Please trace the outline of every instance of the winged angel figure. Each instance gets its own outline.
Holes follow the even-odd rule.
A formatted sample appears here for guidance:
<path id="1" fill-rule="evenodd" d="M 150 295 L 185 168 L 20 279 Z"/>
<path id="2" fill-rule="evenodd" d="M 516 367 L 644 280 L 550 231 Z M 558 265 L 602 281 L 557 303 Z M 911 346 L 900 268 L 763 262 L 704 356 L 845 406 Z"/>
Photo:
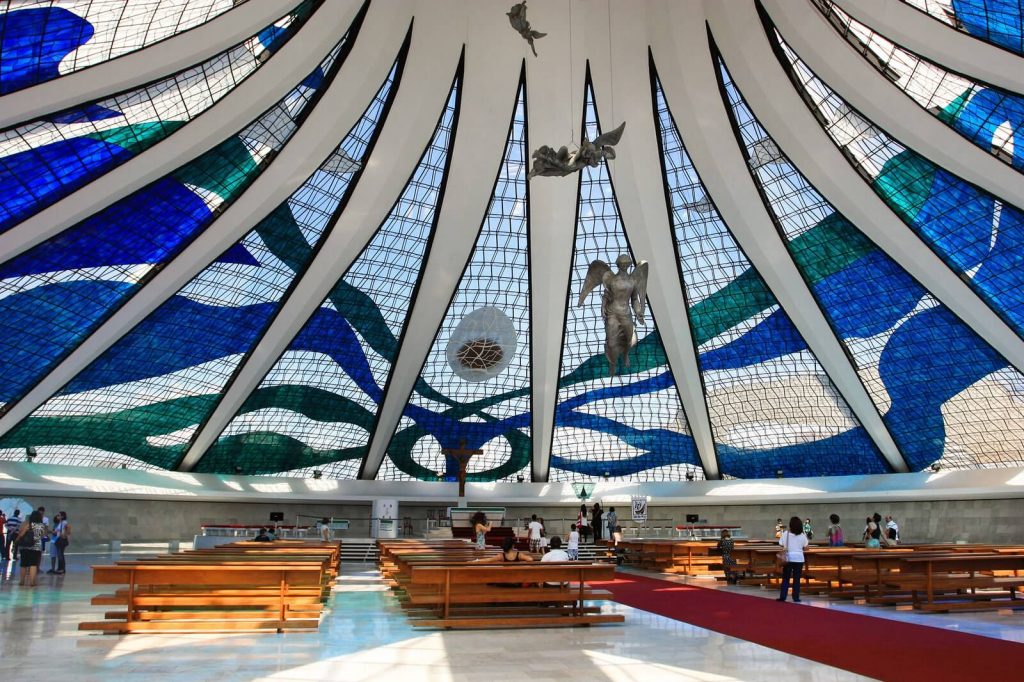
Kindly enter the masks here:
<path id="1" fill-rule="evenodd" d="M 509 18 L 511 26 L 519 33 L 521 37 L 527 41 L 535 57 L 538 57 L 534 42 L 535 40 L 546 36 L 547 34 L 532 29 L 530 23 L 526 18 L 526 13 L 527 9 L 525 0 L 524 1 L 513 5 L 506 14 Z"/>
<path id="2" fill-rule="evenodd" d="M 603 261 L 595 260 L 590 264 L 577 305 L 582 306 L 587 296 L 599 285 L 604 285 L 601 311 L 606 330 L 605 353 L 609 364 L 610 376 L 615 376 L 618 366 L 618 361 L 621 356 L 625 368 L 630 368 L 629 351 L 638 343 L 633 320 L 633 313 L 640 325 L 644 324 L 649 265 L 647 261 L 641 261 L 629 272 L 633 259 L 624 253 L 616 259 L 617 273 L 613 273 L 611 267 Z"/>
<path id="3" fill-rule="evenodd" d="M 570 153 L 565 145 L 556 152 L 552 147 L 543 145 L 531 154 L 533 160 L 532 167 L 528 175 L 528 179 L 537 175 L 546 176 L 564 176 L 578 171 L 587 166 L 596 167 L 604 160 L 617 158 L 614 147 L 620 140 L 624 131 L 625 121 L 618 128 L 600 135 L 591 142 L 585 135 L 582 143 L 576 152 Z"/>

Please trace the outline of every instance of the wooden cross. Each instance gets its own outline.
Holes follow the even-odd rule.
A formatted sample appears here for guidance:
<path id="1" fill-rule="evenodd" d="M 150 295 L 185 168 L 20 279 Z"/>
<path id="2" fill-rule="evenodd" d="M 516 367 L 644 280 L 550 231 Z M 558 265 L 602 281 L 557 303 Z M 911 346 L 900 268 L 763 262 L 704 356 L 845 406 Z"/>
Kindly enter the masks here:
<path id="1" fill-rule="evenodd" d="M 459 448 L 442 448 L 441 452 L 447 456 L 454 458 L 459 464 L 458 483 L 459 481 L 459 498 L 465 497 L 465 485 L 467 473 L 467 466 L 471 458 L 476 455 L 484 453 L 482 449 L 466 449 L 466 439 L 461 439 Z"/>

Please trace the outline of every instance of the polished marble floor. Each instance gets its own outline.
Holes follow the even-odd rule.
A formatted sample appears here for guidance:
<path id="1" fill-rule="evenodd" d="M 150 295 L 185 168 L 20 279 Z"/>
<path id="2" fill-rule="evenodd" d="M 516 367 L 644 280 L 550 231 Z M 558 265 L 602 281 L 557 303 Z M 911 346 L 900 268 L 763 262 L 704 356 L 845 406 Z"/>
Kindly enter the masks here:
<path id="1" fill-rule="evenodd" d="M 726 682 L 733 680 L 831 681 L 865 679 L 844 671 L 754 644 L 620 605 L 606 607 L 626 614 L 625 626 L 508 631 L 420 631 L 410 627 L 370 565 L 346 566 L 318 633 L 297 634 L 226 634 L 109 636 L 77 631 L 78 621 L 101 618 L 102 608 L 89 605 L 89 598 L 99 591 L 90 584 L 89 564 L 106 562 L 111 556 L 72 555 L 67 576 L 42 576 L 36 589 L 19 588 L 6 563 L 0 586 L 0 679 L 20 678 L 34 668 L 47 677 L 79 681 L 132 682 L 139 680 L 263 680 L 426 681 L 529 680 L 533 682 L 583 680 L 591 682 L 683 680 Z M 1024 642 L 1024 614 L 941 617 L 871 610 L 871 614 L 921 622 L 938 618 L 934 625 Z M 736 589 L 767 597 L 774 594 L 742 586 Z M 809 599 L 813 606 L 830 607 L 825 600 Z"/>

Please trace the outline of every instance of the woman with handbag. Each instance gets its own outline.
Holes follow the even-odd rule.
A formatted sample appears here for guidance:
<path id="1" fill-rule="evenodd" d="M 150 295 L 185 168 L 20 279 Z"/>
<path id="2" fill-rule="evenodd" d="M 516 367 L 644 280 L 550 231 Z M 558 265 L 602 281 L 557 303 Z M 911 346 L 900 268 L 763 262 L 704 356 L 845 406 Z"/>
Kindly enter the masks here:
<path id="1" fill-rule="evenodd" d="M 803 550 L 809 543 L 808 539 L 804 532 L 803 523 L 799 517 L 793 516 L 789 521 L 788 530 L 784 531 L 778 542 L 784 549 L 779 555 L 779 559 L 783 562 L 782 569 L 782 580 L 780 596 L 776 601 L 785 602 L 792 581 L 793 602 L 800 603 L 800 581 L 805 558 Z"/>
<path id="2" fill-rule="evenodd" d="M 39 566 L 41 561 L 43 538 L 49 530 L 42 522 L 42 513 L 37 510 L 31 513 L 28 520 L 21 526 L 16 541 L 20 553 L 22 573 L 19 582 L 19 586 L 36 586 Z"/>

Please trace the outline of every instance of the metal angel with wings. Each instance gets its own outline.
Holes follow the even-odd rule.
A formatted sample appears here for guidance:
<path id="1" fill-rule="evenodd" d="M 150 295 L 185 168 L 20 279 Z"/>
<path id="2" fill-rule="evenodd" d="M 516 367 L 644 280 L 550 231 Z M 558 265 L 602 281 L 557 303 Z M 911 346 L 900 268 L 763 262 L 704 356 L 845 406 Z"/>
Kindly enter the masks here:
<path id="1" fill-rule="evenodd" d="M 587 296 L 599 285 L 604 285 L 601 311 L 606 331 L 605 352 L 609 365 L 610 376 L 615 376 L 618 368 L 618 361 L 621 356 L 625 369 L 630 367 L 629 352 L 637 343 L 633 314 L 640 325 L 646 324 L 644 318 L 649 267 L 648 261 L 641 261 L 630 271 L 633 260 L 629 255 L 620 255 L 615 262 L 619 272 L 614 273 L 608 264 L 600 260 L 595 260 L 590 264 L 577 305 L 582 306 Z"/>
<path id="2" fill-rule="evenodd" d="M 527 179 L 537 176 L 565 176 L 579 171 L 585 167 L 597 167 L 602 161 L 616 158 L 614 147 L 621 139 L 625 126 L 625 121 L 619 127 L 597 137 L 592 142 L 584 135 L 583 141 L 575 152 L 570 152 L 565 145 L 556 150 L 545 144 L 532 153 L 533 165 Z"/>

